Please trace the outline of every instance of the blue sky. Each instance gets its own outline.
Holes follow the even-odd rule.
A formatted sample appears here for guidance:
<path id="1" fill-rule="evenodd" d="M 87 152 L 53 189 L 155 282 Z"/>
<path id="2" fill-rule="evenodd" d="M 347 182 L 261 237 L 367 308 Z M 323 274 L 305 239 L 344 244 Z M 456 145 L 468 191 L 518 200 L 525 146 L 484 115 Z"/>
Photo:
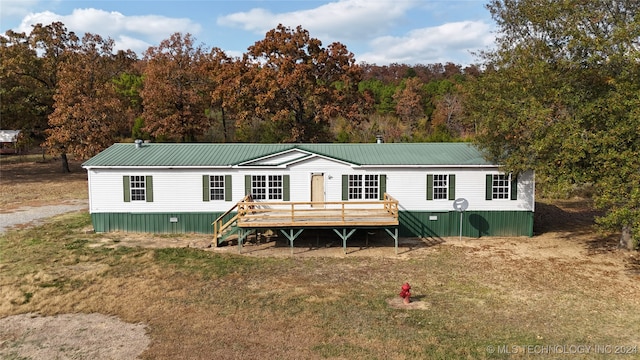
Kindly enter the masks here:
<path id="1" fill-rule="evenodd" d="M 2 34 L 8 29 L 29 33 L 33 24 L 60 21 L 79 35 L 89 32 L 114 39 L 117 49 L 132 49 L 140 55 L 150 46 L 155 46 L 175 32 L 190 33 L 207 48 L 218 47 L 231 56 L 239 56 L 257 41 L 264 39 L 265 33 L 280 23 L 293 28 L 300 25 L 326 46 L 335 41 L 343 43 L 355 56 L 357 62 L 385 65 L 392 63 L 425 64 L 453 62 L 465 66 L 479 61 L 470 52 L 489 48 L 493 45 L 495 25 L 484 5 L 486 1 L 470 0 L 332 0 L 326 1 L 304 0 L 189 0 L 182 1 L 162 0 L 95 1 L 79 0 L 0 0 L 0 29 Z"/>

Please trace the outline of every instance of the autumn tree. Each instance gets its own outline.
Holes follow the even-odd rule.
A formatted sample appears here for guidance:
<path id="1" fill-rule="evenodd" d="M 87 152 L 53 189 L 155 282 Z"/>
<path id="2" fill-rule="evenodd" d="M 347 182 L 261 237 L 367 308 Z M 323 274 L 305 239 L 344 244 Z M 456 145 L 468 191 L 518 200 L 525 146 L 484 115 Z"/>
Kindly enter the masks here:
<path id="1" fill-rule="evenodd" d="M 311 37 L 308 32 L 300 27 L 293 29 L 280 25 L 275 29 L 269 31 L 263 40 L 257 42 L 249 48 L 244 60 L 251 76 L 250 90 L 253 97 L 255 106 L 248 115 L 257 117 L 268 124 L 265 128 L 275 141 L 298 142 L 316 142 L 330 140 L 329 127 L 331 119 L 342 117 L 354 122 L 360 121 L 367 112 L 367 104 L 358 91 L 358 85 L 361 79 L 361 69 L 355 63 L 354 56 L 341 43 L 334 43 L 325 48 L 319 40 Z M 239 119 L 245 121 L 251 119 Z"/>
<path id="2" fill-rule="evenodd" d="M 404 79 L 401 86 L 398 87 L 394 97 L 396 104 L 396 113 L 402 122 L 409 128 L 415 129 L 419 120 L 423 119 L 425 116 L 425 95 L 422 89 L 423 85 L 421 81 L 415 77 Z"/>
<path id="3" fill-rule="evenodd" d="M 466 132 L 468 127 L 463 116 L 463 98 L 461 88 L 461 84 L 455 82 L 447 79 L 437 81 L 433 81 L 426 85 L 426 91 L 428 95 L 432 111 L 430 112 L 432 129 L 446 129 L 447 134 L 455 134 L 459 136 Z"/>
<path id="4" fill-rule="evenodd" d="M 49 127 L 46 145 L 61 155 L 64 164 L 69 153 L 81 158 L 91 157 L 112 144 L 128 125 L 125 114 L 125 105 L 117 94 L 113 80 L 124 69 L 119 69 L 113 51 L 113 40 L 103 38 L 98 35 L 85 34 L 79 46 L 68 58 L 59 71 L 58 87 L 54 98 L 55 102 L 54 111 L 49 117 Z"/>
<path id="5" fill-rule="evenodd" d="M 235 107 L 237 105 L 236 98 L 239 94 L 240 87 L 239 82 L 242 72 L 238 66 L 242 66 L 241 62 L 233 59 L 225 54 L 225 52 L 218 48 L 212 48 L 211 51 L 203 56 L 202 68 L 207 82 L 206 86 L 209 92 L 209 103 L 208 107 L 205 111 L 208 117 L 215 120 L 219 120 L 222 136 L 219 140 L 223 142 L 228 142 L 232 140 L 233 136 L 233 123 L 236 118 L 237 110 Z M 219 128 L 214 123 L 211 128 L 215 131 Z"/>
<path id="6" fill-rule="evenodd" d="M 58 21 L 48 25 L 38 24 L 34 26 L 29 34 L 14 32 L 10 30 L 0 37 L 0 115 L 2 119 L 3 127 L 22 129 L 33 134 L 36 138 L 43 139 L 45 130 L 48 126 L 48 117 L 53 111 L 54 102 L 53 97 L 58 85 L 58 74 L 69 53 L 77 46 L 78 38 L 73 32 L 69 32 L 65 26 Z"/>
<path id="7" fill-rule="evenodd" d="M 198 136 L 206 132 L 210 127 L 210 120 L 207 116 L 207 110 L 212 100 L 210 91 L 207 87 L 207 75 L 205 71 L 206 61 L 206 51 L 200 46 L 196 46 L 194 38 L 189 34 L 174 33 L 170 38 L 162 41 L 159 46 L 150 48 L 145 52 L 144 59 L 146 63 L 143 76 L 143 88 L 141 92 L 143 107 L 144 129 L 158 140 L 186 142 L 196 140 Z"/>
<path id="8" fill-rule="evenodd" d="M 478 120 L 478 144 L 496 161 L 505 165 L 505 170 L 516 173 L 528 169 L 536 169 L 536 181 L 546 190 L 562 188 L 568 189 L 590 184 L 594 186 L 596 204 L 607 213 L 597 221 L 604 228 L 622 230 L 621 247 L 633 249 L 640 238 L 640 161 L 640 80 L 640 2 L 633 0 L 556 1 L 552 0 L 492 0 L 487 6 L 500 29 L 496 50 L 482 55 L 487 69 L 476 81 L 469 82 L 467 104 L 471 115 Z"/>

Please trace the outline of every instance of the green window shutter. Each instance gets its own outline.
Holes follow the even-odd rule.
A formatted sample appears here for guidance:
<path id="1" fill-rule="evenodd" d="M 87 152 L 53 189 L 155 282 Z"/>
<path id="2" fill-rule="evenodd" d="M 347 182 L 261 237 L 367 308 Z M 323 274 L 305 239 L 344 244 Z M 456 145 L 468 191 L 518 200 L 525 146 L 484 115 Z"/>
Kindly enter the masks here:
<path id="1" fill-rule="evenodd" d="M 290 201 L 290 176 L 288 175 L 283 175 L 283 201 Z"/>
<path id="2" fill-rule="evenodd" d="M 251 193 L 251 175 L 245 175 L 245 195 L 250 195 Z"/>
<path id="3" fill-rule="evenodd" d="M 487 174 L 486 177 L 486 188 L 485 199 L 488 200 L 492 200 L 492 191 L 493 175 L 489 174 Z"/>
<path id="4" fill-rule="evenodd" d="M 145 177 L 146 195 L 146 202 L 153 202 L 153 180 L 152 176 L 147 176 Z"/>
<path id="5" fill-rule="evenodd" d="M 205 202 L 210 201 L 210 190 L 209 188 L 210 184 L 210 180 L 209 175 L 203 175 L 202 178 L 202 191 L 203 201 Z"/>
<path id="6" fill-rule="evenodd" d="M 426 196 L 426 200 L 433 200 L 433 176 L 432 174 L 428 174 L 427 177 L 427 183 Z"/>
<path id="7" fill-rule="evenodd" d="M 225 196 L 225 201 L 232 201 L 232 176 L 230 175 L 225 175 L 225 193 L 224 198 Z"/>
<path id="8" fill-rule="evenodd" d="M 379 175 L 379 193 L 380 191 L 379 198 L 380 200 L 384 200 L 384 195 L 386 192 L 386 175 Z"/>
<path id="9" fill-rule="evenodd" d="M 517 200 L 517 176 L 512 175 L 512 178 L 510 188 L 511 192 L 510 197 L 511 200 Z"/>
<path id="10" fill-rule="evenodd" d="M 456 185 L 455 180 L 455 174 L 449 174 L 448 177 L 448 200 L 455 200 L 455 189 Z"/>
<path id="11" fill-rule="evenodd" d="M 342 200 L 344 201 L 348 200 L 348 175 L 342 175 Z"/>
<path id="12" fill-rule="evenodd" d="M 130 177 L 128 176 L 123 176 L 123 188 L 124 202 L 130 202 Z"/>

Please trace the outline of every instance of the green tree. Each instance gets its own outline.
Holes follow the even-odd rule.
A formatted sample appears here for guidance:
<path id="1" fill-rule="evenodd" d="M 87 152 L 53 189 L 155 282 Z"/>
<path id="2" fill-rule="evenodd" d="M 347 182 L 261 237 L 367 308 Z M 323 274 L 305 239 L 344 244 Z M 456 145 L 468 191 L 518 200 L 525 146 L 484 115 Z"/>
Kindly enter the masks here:
<path id="1" fill-rule="evenodd" d="M 394 95 L 396 91 L 396 86 L 392 84 L 385 84 L 381 79 L 367 79 L 360 82 L 359 87 L 360 92 L 369 94 L 373 101 L 376 112 L 383 115 L 386 114 L 395 113 L 396 108 L 396 104 L 394 99 Z"/>
<path id="2" fill-rule="evenodd" d="M 48 117 L 54 110 L 54 102 L 53 97 L 58 85 L 58 74 L 67 57 L 77 46 L 79 39 L 73 32 L 69 32 L 63 24 L 58 21 L 48 25 L 38 24 L 34 26 L 29 34 L 7 31 L 4 36 L 0 36 L 0 114 L 3 126 L 16 129 L 22 129 L 32 134 L 36 139 L 41 140 L 45 137 L 44 132 L 48 127 Z"/>
<path id="3" fill-rule="evenodd" d="M 37 57 L 35 50 L 31 49 L 24 33 L 15 33 L 9 29 L 0 39 L 0 117 L 2 121 L 2 127 L 6 129 L 22 129 L 38 127 L 38 123 L 46 126 L 46 114 L 33 96 L 40 84 L 32 77 L 27 69 L 27 64 L 33 64 Z"/>
<path id="4" fill-rule="evenodd" d="M 622 229 L 621 247 L 630 249 L 635 247 L 640 236 L 640 202 L 638 192 L 640 181 L 640 117 L 638 113 L 640 102 L 640 3 L 636 0 L 565 0 L 493 0 L 487 5 L 500 30 L 496 50 L 482 54 L 487 69 L 478 79 L 467 83 L 466 106 L 470 116 L 478 121 L 477 141 L 491 159 L 504 164 L 507 171 L 518 172 L 527 169 L 536 169 L 538 183 L 544 190 L 574 187 L 590 183 L 596 188 L 595 203 L 607 212 L 598 222 L 607 230 Z"/>

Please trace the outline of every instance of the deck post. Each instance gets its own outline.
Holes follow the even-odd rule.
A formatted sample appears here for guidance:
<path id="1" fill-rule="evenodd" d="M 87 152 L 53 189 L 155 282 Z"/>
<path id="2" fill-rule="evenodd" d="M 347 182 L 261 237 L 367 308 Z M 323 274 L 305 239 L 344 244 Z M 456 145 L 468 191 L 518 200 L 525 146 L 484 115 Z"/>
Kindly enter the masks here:
<path id="1" fill-rule="evenodd" d="M 395 247 L 395 254 L 398 255 L 398 228 L 393 228 L 393 234 L 392 231 L 390 229 L 386 228 L 385 227 L 385 231 L 394 239 Z"/>
<path id="2" fill-rule="evenodd" d="M 342 235 L 337 228 L 332 230 L 343 240 L 343 252 L 346 256 L 346 244 L 347 240 L 356 230 L 355 228 L 353 229 L 348 233 L 346 228 L 343 228 L 342 231 Z"/>
<path id="3" fill-rule="evenodd" d="M 244 229 L 240 228 L 238 231 L 238 251 L 240 254 L 242 250 L 242 246 L 244 241 L 253 230 L 251 229 Z"/>
<path id="4" fill-rule="evenodd" d="M 293 244 L 295 239 L 302 233 L 304 229 L 300 228 L 294 235 L 294 229 L 284 229 L 280 229 L 281 233 L 289 240 L 290 244 L 290 250 L 292 256 L 293 254 Z M 290 231 L 287 234 L 286 230 Z"/>

